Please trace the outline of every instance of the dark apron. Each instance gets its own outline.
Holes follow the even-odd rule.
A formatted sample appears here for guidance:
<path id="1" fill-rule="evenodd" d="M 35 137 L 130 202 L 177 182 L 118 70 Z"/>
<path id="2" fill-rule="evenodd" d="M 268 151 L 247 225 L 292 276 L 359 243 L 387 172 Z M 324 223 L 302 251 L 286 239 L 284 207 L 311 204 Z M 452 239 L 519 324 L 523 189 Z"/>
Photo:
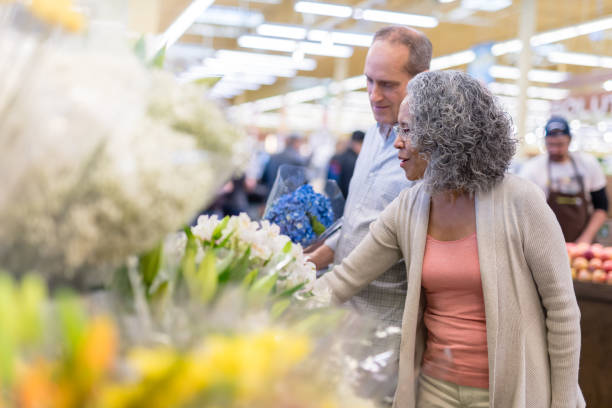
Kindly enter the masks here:
<path id="1" fill-rule="evenodd" d="M 589 219 L 589 207 L 586 199 L 583 178 L 578 172 L 576 165 L 572 157 L 570 156 L 571 163 L 574 169 L 575 175 L 580 187 L 580 191 L 576 194 L 565 194 L 553 189 L 550 177 L 551 173 L 550 168 L 550 160 L 548 160 L 548 187 L 549 193 L 547 202 L 555 214 L 563 232 L 564 236 L 566 242 L 575 242 L 587 226 Z"/>

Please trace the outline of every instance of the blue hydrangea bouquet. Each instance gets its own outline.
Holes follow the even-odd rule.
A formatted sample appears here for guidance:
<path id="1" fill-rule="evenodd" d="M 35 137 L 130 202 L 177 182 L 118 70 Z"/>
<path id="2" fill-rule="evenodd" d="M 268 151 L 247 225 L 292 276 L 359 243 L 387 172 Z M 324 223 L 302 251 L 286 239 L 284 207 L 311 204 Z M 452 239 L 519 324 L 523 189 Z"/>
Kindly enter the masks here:
<path id="1" fill-rule="evenodd" d="M 305 168 L 297 166 L 285 165 L 280 167 L 265 210 L 264 218 L 279 226 L 281 234 L 289 236 L 292 241 L 305 247 L 310 245 L 324 236 L 340 217 L 344 204 L 344 199 L 336 183 L 332 180 L 328 180 L 325 189 L 324 194 L 316 192 L 308 182 Z"/>

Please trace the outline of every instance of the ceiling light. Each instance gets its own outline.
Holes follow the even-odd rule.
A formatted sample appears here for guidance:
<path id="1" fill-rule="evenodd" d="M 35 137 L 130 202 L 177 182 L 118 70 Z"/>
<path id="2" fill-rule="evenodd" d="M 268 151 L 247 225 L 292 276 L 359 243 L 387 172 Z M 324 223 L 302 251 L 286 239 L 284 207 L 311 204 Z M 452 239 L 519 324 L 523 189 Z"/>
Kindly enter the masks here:
<path id="1" fill-rule="evenodd" d="M 294 5 L 294 10 L 297 12 L 321 15 L 344 18 L 350 17 L 353 11 L 351 7 L 347 6 L 332 4 L 315 2 L 305 1 L 299 1 Z"/>
<path id="2" fill-rule="evenodd" d="M 246 65 L 216 58 L 209 58 L 204 61 L 204 65 L 192 67 L 188 72 L 202 73 L 204 72 L 210 75 L 220 75 L 222 76 L 233 72 L 242 73 L 248 72 L 255 74 L 266 74 L 283 77 L 294 77 L 296 74 L 296 69 L 289 66 L 281 66 L 259 65 L 252 64 Z"/>
<path id="3" fill-rule="evenodd" d="M 217 58 L 231 64 L 240 65 L 245 67 L 254 66 L 265 66 L 289 68 L 311 71 L 315 69 L 317 65 L 316 61 L 309 58 L 305 58 L 298 60 L 288 56 L 264 54 L 241 51 L 229 50 L 220 50 L 215 53 Z"/>
<path id="4" fill-rule="evenodd" d="M 297 44 L 294 40 L 271 38 L 252 35 L 244 35 L 239 37 L 237 42 L 240 47 L 260 49 L 285 52 L 293 52 L 296 48 Z"/>
<path id="5" fill-rule="evenodd" d="M 512 0 L 462 0 L 461 7 L 467 9 L 484 11 L 491 12 L 498 11 L 508 7 L 512 4 Z"/>
<path id="6" fill-rule="evenodd" d="M 322 42 L 329 38 L 334 44 L 342 44 L 356 46 L 368 47 L 372 44 L 373 35 L 336 31 L 328 32 L 330 31 L 314 29 L 309 31 L 307 36 L 308 40 Z"/>
<path id="7" fill-rule="evenodd" d="M 519 39 L 511 40 L 494 44 L 491 48 L 491 52 L 494 56 L 498 56 L 503 55 L 508 53 L 512 53 L 521 51 L 522 47 L 522 43 Z"/>
<path id="8" fill-rule="evenodd" d="M 285 101 L 287 105 L 291 105 L 310 101 L 323 98 L 327 95 L 327 87 L 320 85 L 313 87 L 304 89 L 287 93 L 285 96 Z"/>
<path id="9" fill-rule="evenodd" d="M 168 48 L 174 44 L 196 20 L 215 0 L 194 0 L 177 18 L 159 38 L 156 45 L 151 49 L 150 56 L 157 54 L 164 47 Z"/>
<path id="10" fill-rule="evenodd" d="M 612 91 L 612 80 L 608 80 L 604 82 L 603 85 L 604 90 L 608 91 L 608 92 Z"/>
<path id="11" fill-rule="evenodd" d="M 605 30 L 612 28 L 612 17 L 607 17 L 602 19 L 597 20 L 566 27 L 537 34 L 531 37 L 530 42 L 531 46 L 537 46 L 565 40 L 579 36 Z M 522 48 L 522 42 L 518 39 L 511 40 L 499 43 L 493 45 L 491 51 L 494 56 L 515 52 L 519 52 Z"/>
<path id="12" fill-rule="evenodd" d="M 536 98 L 554 100 L 558 100 L 566 98 L 569 94 L 569 90 L 565 89 L 560 89 L 540 87 L 532 87 L 527 87 L 527 96 L 530 98 Z M 513 96 L 518 96 L 520 92 L 520 88 L 514 84 L 492 82 L 488 84 L 489 89 L 494 93 L 497 94 Z"/>
<path id="13" fill-rule="evenodd" d="M 474 52 L 470 50 L 460 52 L 431 59 L 430 70 L 440 70 L 448 68 L 455 66 L 464 65 L 474 61 L 476 57 Z"/>
<path id="14" fill-rule="evenodd" d="M 590 66 L 595 67 L 612 68 L 612 57 L 591 54 L 575 53 L 554 51 L 549 53 L 547 57 L 551 62 L 564 64 Z"/>
<path id="15" fill-rule="evenodd" d="M 397 24 L 409 26 L 414 26 L 430 28 L 436 27 L 438 25 L 438 21 L 435 17 L 395 12 L 371 9 L 365 9 L 362 14 L 362 19 L 369 21 L 382 22 L 392 24 Z"/>
<path id="16" fill-rule="evenodd" d="M 237 7 L 213 6 L 208 9 L 196 19 L 198 23 L 229 26 L 242 27 L 254 27 L 264 22 L 264 17 L 261 12 L 252 10 L 247 10 Z"/>
<path id="17" fill-rule="evenodd" d="M 305 39 L 306 35 L 306 29 L 302 27 L 296 26 L 276 24 L 261 24 L 256 28 L 257 34 L 265 36 L 280 37 L 299 40 Z"/>
<path id="18" fill-rule="evenodd" d="M 528 78 L 530 81 L 550 83 L 558 83 L 568 79 L 569 75 L 566 73 L 549 70 L 541 70 L 533 69 L 528 72 Z M 513 79 L 515 80 L 520 78 L 520 72 L 519 68 L 508 66 L 494 65 L 489 70 L 490 75 L 495 78 Z"/>
<path id="19" fill-rule="evenodd" d="M 314 42 L 309 42 L 303 41 L 299 43 L 299 47 L 305 54 L 318 55 L 328 56 L 340 58 L 347 58 L 353 55 L 353 49 L 350 47 L 342 45 L 329 45 L 324 43 Z"/>

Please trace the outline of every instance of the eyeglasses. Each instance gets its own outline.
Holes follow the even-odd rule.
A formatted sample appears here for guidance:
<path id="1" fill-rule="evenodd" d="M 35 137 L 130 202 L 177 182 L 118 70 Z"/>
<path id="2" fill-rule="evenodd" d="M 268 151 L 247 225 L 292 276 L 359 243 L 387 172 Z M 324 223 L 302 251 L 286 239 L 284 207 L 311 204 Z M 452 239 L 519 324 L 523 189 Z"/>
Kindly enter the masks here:
<path id="1" fill-rule="evenodd" d="M 402 127 L 398 124 L 396 124 L 393 128 L 394 131 L 397 136 L 399 136 L 400 140 L 405 143 L 409 141 L 409 135 L 410 129 L 406 127 Z"/>

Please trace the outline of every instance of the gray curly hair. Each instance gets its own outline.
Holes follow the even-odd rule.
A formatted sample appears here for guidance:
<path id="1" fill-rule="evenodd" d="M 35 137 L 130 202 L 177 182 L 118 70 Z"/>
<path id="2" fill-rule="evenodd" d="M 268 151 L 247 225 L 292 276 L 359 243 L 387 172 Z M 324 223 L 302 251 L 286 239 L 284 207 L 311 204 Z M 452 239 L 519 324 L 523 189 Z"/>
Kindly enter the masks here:
<path id="1" fill-rule="evenodd" d="M 513 137 L 511 117 L 502 109 L 499 102 L 484 85 L 466 73 L 455 71 L 434 71 L 420 73 L 408 83 L 406 101 L 409 117 L 408 127 L 411 144 L 429 161 L 424 177 L 424 182 L 429 192 L 458 191 L 473 194 L 478 191 L 487 191 L 503 178 L 516 149 L 516 141 Z"/>

